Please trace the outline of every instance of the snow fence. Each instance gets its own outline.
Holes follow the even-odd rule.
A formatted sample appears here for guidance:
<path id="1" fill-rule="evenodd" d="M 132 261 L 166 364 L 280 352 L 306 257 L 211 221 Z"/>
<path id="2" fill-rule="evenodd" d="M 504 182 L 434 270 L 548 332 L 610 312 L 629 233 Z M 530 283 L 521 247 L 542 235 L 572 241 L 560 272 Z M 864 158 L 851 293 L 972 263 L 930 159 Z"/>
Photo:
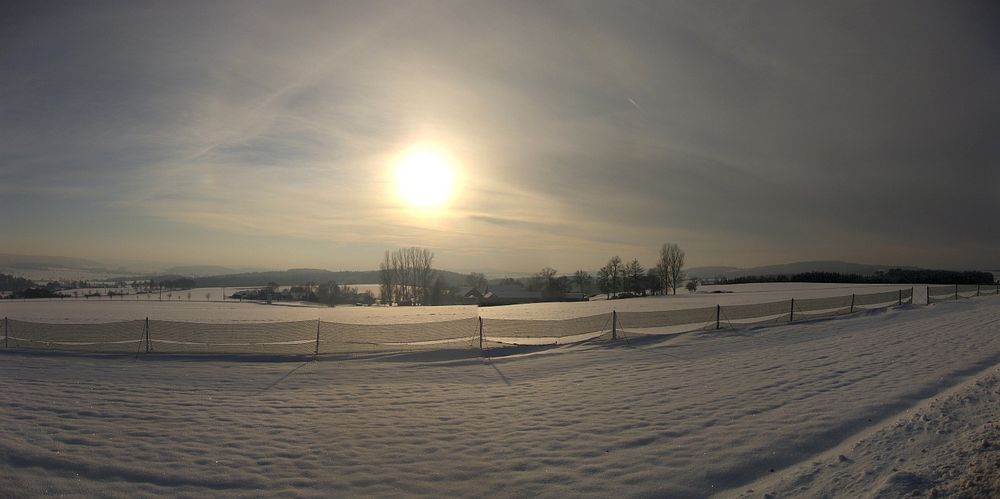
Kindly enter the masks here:
<path id="1" fill-rule="evenodd" d="M 600 338 L 616 339 L 629 336 L 658 335 L 765 324 L 775 324 L 851 314 L 863 310 L 912 303 L 914 291 L 910 288 L 879 293 L 803 299 L 793 299 L 764 303 L 731 305 L 675 310 L 611 313 L 557 320 L 496 319 L 475 317 L 433 322 L 381 324 L 357 324 L 323 321 L 204 323 L 152 320 L 140 320 L 91 324 L 39 323 L 4 318 L 3 348 L 111 353 L 303 355 L 445 349 L 486 349 L 517 345 L 550 345 L 574 343 Z M 950 286 L 952 295 L 986 294 L 981 290 Z"/>
<path id="2" fill-rule="evenodd" d="M 927 302 L 929 304 L 936 302 L 971 298 L 979 296 L 1000 295 L 1000 284 L 994 285 L 957 285 L 927 286 L 926 290 Z"/>

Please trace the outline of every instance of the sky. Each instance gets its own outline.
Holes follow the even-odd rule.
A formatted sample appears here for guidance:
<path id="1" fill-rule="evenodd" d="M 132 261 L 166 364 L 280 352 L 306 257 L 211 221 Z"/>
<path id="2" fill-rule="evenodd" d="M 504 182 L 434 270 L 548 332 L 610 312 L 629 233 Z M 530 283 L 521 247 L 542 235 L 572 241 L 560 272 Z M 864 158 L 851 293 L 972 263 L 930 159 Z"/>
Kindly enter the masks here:
<path id="1" fill-rule="evenodd" d="M 436 267 L 461 271 L 595 270 L 614 254 L 651 265 L 661 244 L 674 241 L 686 251 L 688 266 L 721 265 L 741 267 L 807 260 L 833 260 L 957 269 L 1000 269 L 1000 8 L 996 2 L 860 1 L 623 2 L 441 1 L 377 2 L 4 2 L 0 12 L 0 252 L 121 260 L 291 268 L 373 269 L 385 249 L 417 245 L 434 250 Z M 436 150 L 454 172 L 454 190 L 441 206 L 418 208 L 399 195 L 395 174 L 399 158 L 417 146 Z"/>

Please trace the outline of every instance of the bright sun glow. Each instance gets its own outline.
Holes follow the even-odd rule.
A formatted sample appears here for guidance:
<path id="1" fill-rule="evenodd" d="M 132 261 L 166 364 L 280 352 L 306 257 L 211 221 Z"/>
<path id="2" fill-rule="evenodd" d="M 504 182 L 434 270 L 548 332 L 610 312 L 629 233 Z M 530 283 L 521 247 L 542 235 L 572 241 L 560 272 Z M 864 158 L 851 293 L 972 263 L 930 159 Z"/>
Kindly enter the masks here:
<path id="1" fill-rule="evenodd" d="M 411 206 L 424 207 L 434 207 L 442 205 L 452 196 L 455 172 L 452 163 L 444 153 L 436 149 L 425 147 L 416 147 L 405 152 L 396 162 L 396 187 L 403 200 Z"/>

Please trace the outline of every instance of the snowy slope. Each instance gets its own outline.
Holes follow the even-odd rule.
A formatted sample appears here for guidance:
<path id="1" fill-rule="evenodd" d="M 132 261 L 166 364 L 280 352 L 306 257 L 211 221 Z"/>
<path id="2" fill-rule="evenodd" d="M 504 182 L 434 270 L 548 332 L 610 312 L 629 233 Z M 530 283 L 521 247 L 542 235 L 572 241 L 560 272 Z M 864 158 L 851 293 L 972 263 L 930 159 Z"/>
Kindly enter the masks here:
<path id="1" fill-rule="evenodd" d="M 0 355 L 3 396 L 0 416 L 0 490 L 16 495 L 59 494 L 246 496 L 288 494 L 312 495 L 611 496 L 739 494 L 774 475 L 793 477 L 794 485 L 773 485 L 783 491 L 838 491 L 836 484 L 814 489 L 794 478 L 814 460 L 863 434 L 881 429 L 927 401 L 995 367 L 1000 359 L 1000 298 L 988 297 L 930 306 L 911 306 L 849 318 L 614 343 L 592 343 L 488 359 L 452 352 L 325 358 L 310 362 L 245 362 L 222 358 L 65 356 L 10 353 Z M 885 484 L 872 480 L 849 490 L 872 491 Z"/>
<path id="2" fill-rule="evenodd" d="M 0 315 L 19 320 L 45 322 L 80 323 L 149 319 L 200 322 L 219 322 L 321 320 L 354 323 L 375 323 L 380 324 L 440 321 L 471 317 L 550 320 L 621 311 L 671 310 L 711 306 L 768 302 L 786 300 L 876 293 L 904 289 L 909 290 L 912 286 L 814 283 L 763 283 L 701 287 L 705 292 L 691 293 L 681 290 L 679 295 L 642 297 L 620 300 L 598 300 L 586 302 L 554 302 L 479 308 L 474 306 L 400 307 L 310 307 L 215 301 L 211 302 L 178 300 L 175 293 L 173 300 L 139 299 L 0 300 Z M 199 288 L 191 293 L 195 300 L 209 292 L 218 299 L 222 289 Z M 915 303 L 926 303 L 925 287 L 913 286 Z"/>
<path id="3" fill-rule="evenodd" d="M 918 495 L 934 497 L 1000 497 L 1000 368 L 994 367 L 983 376 L 975 377 L 940 395 L 925 401 L 878 428 L 860 433 L 837 447 L 788 470 L 774 474 L 748 486 L 739 496 L 746 497 L 840 496 L 845 497 L 896 497 Z"/>

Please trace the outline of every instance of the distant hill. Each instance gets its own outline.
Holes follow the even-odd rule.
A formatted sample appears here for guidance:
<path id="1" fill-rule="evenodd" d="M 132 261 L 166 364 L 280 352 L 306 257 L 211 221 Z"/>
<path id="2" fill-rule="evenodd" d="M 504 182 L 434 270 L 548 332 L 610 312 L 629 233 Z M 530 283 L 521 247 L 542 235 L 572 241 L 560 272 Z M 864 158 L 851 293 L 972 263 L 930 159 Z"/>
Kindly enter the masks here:
<path id="1" fill-rule="evenodd" d="M 685 273 L 692 278 L 704 279 L 706 278 L 711 279 L 721 275 L 722 276 L 728 276 L 729 273 L 742 270 L 738 267 L 720 266 L 705 266 L 703 267 L 696 267 L 685 270 Z"/>
<path id="2" fill-rule="evenodd" d="M 730 279 L 739 277 L 752 276 L 785 275 L 791 275 L 808 272 L 830 272 L 842 274 L 849 274 L 868 275 L 873 274 L 877 271 L 883 271 L 895 268 L 906 270 L 921 270 L 917 267 L 903 266 L 861 264 L 837 261 L 807 261 L 776 265 L 763 266 L 748 268 L 718 267 L 697 267 L 689 269 L 686 272 L 689 277 L 712 279 L 720 275 Z"/>
<path id="3" fill-rule="evenodd" d="M 214 265 L 188 265 L 186 266 L 178 266 L 167 268 L 162 271 L 163 274 L 169 274 L 180 275 L 190 277 L 201 277 L 210 276 L 229 275 L 241 273 L 245 273 L 262 270 L 242 267 L 237 268 Z"/>
<path id="4" fill-rule="evenodd" d="M 96 261 L 79 258 L 55 256 L 37 256 L 18 254 L 8 254 L 4 253 L 0 255 L 0 267 L 13 269 L 36 270 L 45 270 L 55 268 L 65 268 L 95 270 L 104 270 L 106 266 Z"/>
<path id="5" fill-rule="evenodd" d="M 379 282 L 379 274 L 378 270 L 362 271 L 333 271 L 322 269 L 291 269 L 282 271 L 249 272 L 241 273 L 195 277 L 196 285 L 200 287 L 244 287 L 263 286 L 271 282 L 284 286 L 303 284 L 308 282 L 323 283 L 334 281 L 340 284 L 373 284 Z M 449 271 L 437 270 L 449 285 L 462 285 L 465 281 L 465 275 Z M 177 274 L 165 274 L 128 277 L 120 278 L 126 281 L 152 279 L 158 281 L 173 280 L 181 276 Z"/>

